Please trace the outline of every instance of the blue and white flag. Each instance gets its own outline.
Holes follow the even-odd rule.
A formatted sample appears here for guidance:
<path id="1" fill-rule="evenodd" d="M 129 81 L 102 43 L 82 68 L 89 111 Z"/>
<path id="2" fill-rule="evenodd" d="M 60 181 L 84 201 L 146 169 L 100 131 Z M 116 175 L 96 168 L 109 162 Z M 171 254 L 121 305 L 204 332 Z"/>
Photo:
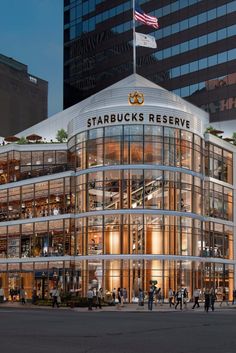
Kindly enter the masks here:
<path id="1" fill-rule="evenodd" d="M 135 34 L 136 36 L 136 46 L 139 46 L 153 48 L 157 48 L 157 46 L 156 42 L 155 37 L 154 37 L 150 35 L 139 33 L 136 32 Z"/>

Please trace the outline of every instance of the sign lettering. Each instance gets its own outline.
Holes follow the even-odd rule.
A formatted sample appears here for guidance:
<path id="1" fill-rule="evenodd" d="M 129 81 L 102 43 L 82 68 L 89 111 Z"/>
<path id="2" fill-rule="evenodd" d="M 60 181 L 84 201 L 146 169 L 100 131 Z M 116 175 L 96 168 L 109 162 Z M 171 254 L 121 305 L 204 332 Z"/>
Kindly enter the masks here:
<path id="1" fill-rule="evenodd" d="M 153 114 L 148 114 L 145 117 L 144 113 L 130 113 L 119 113 L 107 114 L 90 118 L 87 121 L 87 128 L 93 127 L 97 127 L 109 124 L 118 123 L 124 123 L 129 122 L 133 123 L 142 122 L 149 124 L 173 125 L 175 127 L 190 129 L 190 120 L 179 117 L 167 115 Z"/>

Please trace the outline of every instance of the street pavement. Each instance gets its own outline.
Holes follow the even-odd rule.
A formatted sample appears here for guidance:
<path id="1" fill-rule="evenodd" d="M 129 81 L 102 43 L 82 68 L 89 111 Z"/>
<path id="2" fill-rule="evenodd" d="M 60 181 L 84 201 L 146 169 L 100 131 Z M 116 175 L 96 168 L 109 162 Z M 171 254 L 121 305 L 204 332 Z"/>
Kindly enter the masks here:
<path id="1" fill-rule="evenodd" d="M 215 312 L 204 313 L 203 305 L 198 309 L 192 310 L 189 302 L 187 309 L 181 310 L 169 309 L 167 304 L 155 306 L 153 312 L 148 312 L 146 305 L 141 311 L 137 304 L 126 304 L 123 308 L 107 307 L 90 311 L 86 308 L 47 308 L 34 306 L 30 304 L 23 305 L 18 303 L 6 303 L 0 306 L 0 316 L 1 320 L 0 341 L 1 353 L 15 352 L 20 353 L 53 353 L 130 353 L 150 353 L 154 352 L 169 353 L 236 353 L 236 306 L 231 305 L 222 307 L 216 306 Z"/>

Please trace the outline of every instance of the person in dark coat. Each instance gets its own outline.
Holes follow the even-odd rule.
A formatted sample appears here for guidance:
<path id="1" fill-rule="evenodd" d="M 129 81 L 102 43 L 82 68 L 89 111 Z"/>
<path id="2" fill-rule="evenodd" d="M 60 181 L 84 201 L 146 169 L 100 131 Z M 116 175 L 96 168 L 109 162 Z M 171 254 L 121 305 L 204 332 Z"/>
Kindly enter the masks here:
<path id="1" fill-rule="evenodd" d="M 236 301 L 236 291 L 234 288 L 233 293 L 232 305 L 234 305 Z"/>
<path id="2" fill-rule="evenodd" d="M 214 288 L 211 288 L 210 293 L 210 305 L 213 312 L 214 310 L 214 303 L 215 305 L 216 296 Z"/>
<path id="3" fill-rule="evenodd" d="M 123 295 L 122 292 L 121 288 L 119 287 L 117 291 L 117 295 L 118 301 L 120 306 L 121 304 L 121 296 Z"/>
<path id="4" fill-rule="evenodd" d="M 140 306 L 144 306 L 144 293 L 142 289 L 140 288 L 139 287 L 138 302 L 139 307 Z"/>
<path id="5" fill-rule="evenodd" d="M 205 302 L 204 308 L 207 313 L 209 311 L 210 303 L 210 294 L 208 290 L 206 290 L 204 294 Z"/>
<path id="6" fill-rule="evenodd" d="M 176 296 L 176 301 L 175 308 L 176 310 L 178 306 L 180 303 L 180 310 L 182 310 L 183 298 L 183 289 L 181 288 L 180 287 L 177 291 Z"/>
<path id="7" fill-rule="evenodd" d="M 155 286 L 151 285 L 149 289 L 148 296 L 148 310 L 152 311 L 153 303 L 155 288 Z"/>
<path id="8" fill-rule="evenodd" d="M 89 288 L 87 293 L 88 305 L 88 310 L 92 310 L 93 300 L 93 292 L 92 288 Z"/>
<path id="9" fill-rule="evenodd" d="M 12 287 L 10 290 L 11 303 L 12 301 L 12 304 L 15 300 L 15 291 Z"/>

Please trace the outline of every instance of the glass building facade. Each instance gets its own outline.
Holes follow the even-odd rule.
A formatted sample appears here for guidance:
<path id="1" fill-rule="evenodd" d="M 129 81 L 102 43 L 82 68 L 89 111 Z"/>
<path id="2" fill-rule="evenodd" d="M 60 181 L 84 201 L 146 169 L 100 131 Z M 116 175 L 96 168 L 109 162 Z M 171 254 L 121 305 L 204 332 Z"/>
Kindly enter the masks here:
<path id="1" fill-rule="evenodd" d="M 153 31 L 152 27 L 145 26 L 137 22 L 136 27 L 137 32 L 150 34 L 156 38 L 157 44 L 157 49 L 137 47 L 137 72 L 143 76 L 184 98 L 210 113 L 210 121 L 215 122 L 235 119 L 236 51 L 235 43 L 236 29 L 236 1 L 224 0 L 211 1 L 203 0 L 162 0 L 158 1 L 144 0 L 139 0 L 139 4 L 145 12 L 159 18 L 160 29 Z M 71 106 L 132 73 L 132 0 L 127 1 L 123 0 L 112 1 L 104 0 L 64 0 L 64 108 Z"/>
<path id="2" fill-rule="evenodd" d="M 104 288 L 106 299 L 110 299 L 112 289 L 122 287 L 127 289 L 129 301 L 136 300 L 140 287 L 147 291 L 150 280 L 157 281 L 167 299 L 169 287 L 176 290 L 180 285 L 187 287 L 191 297 L 194 287 L 205 288 L 216 287 L 219 297 L 225 288 L 230 298 L 234 285 L 235 272 L 234 195 L 235 166 L 234 161 L 235 147 L 222 139 L 204 133 L 204 125 L 207 120 L 207 114 L 173 94 L 136 75 L 132 76 L 77 105 L 68 127 L 68 144 L 46 144 L 42 143 L 22 145 L 10 144 L 0 147 L 0 282 L 6 294 L 13 288 L 19 288 L 23 285 L 30 300 L 34 288 L 40 298 L 49 298 L 50 289 L 57 283 L 64 292 L 77 291 L 85 297 L 89 287 Z M 128 96 L 134 89 L 143 93 L 144 105 L 131 104 Z"/>

